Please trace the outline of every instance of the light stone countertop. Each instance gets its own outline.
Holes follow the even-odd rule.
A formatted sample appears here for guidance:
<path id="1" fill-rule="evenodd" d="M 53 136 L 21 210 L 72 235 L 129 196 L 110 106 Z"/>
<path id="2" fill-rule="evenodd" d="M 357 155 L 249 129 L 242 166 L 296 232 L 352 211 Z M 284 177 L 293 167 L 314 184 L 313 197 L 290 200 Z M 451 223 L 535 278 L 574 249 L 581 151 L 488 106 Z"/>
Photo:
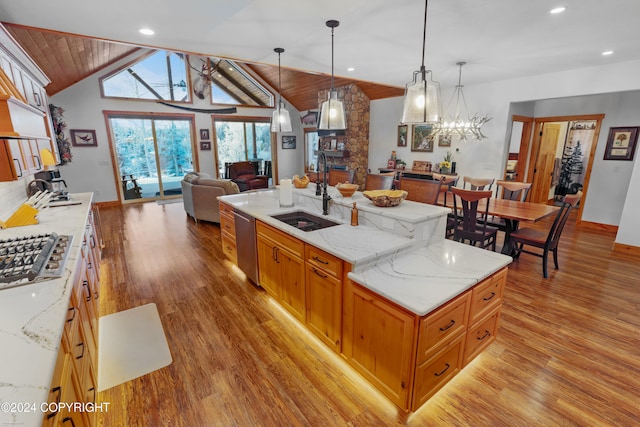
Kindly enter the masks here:
<path id="1" fill-rule="evenodd" d="M 279 208 L 278 190 L 265 190 L 218 197 L 223 201 L 284 232 L 334 255 L 352 264 L 353 268 L 347 277 L 420 316 L 427 314 L 512 262 L 511 257 L 441 238 L 424 240 L 399 236 L 391 231 L 363 225 L 353 227 L 348 224 L 348 209 L 340 209 L 340 205 L 348 208 L 355 200 L 362 215 L 382 215 L 393 220 L 414 223 L 445 218 L 449 209 L 406 201 L 394 208 L 377 208 L 358 191 L 352 198 L 343 198 L 334 187 L 328 187 L 332 199 L 327 218 L 343 224 L 311 232 L 304 232 L 271 217 L 271 215 L 300 210 L 322 217 L 320 196 L 315 196 L 315 189 L 308 188 L 294 191 L 295 206 L 291 208 Z M 436 232 L 444 234 L 444 228 Z"/>
<path id="2" fill-rule="evenodd" d="M 62 335 L 77 266 L 80 259 L 80 250 L 92 201 L 92 193 L 71 194 L 73 202 L 81 201 L 81 205 L 53 207 L 38 213 L 39 224 L 0 230 L 0 239 L 3 239 L 55 232 L 60 235 L 72 235 L 73 239 L 62 278 L 0 290 L 0 340 L 2 351 L 0 367 L 0 425 L 41 426 L 43 413 L 39 411 L 41 402 L 47 402 L 51 383 Z M 7 403 L 31 403 L 37 406 L 37 412 L 10 413 L 5 410 Z"/>

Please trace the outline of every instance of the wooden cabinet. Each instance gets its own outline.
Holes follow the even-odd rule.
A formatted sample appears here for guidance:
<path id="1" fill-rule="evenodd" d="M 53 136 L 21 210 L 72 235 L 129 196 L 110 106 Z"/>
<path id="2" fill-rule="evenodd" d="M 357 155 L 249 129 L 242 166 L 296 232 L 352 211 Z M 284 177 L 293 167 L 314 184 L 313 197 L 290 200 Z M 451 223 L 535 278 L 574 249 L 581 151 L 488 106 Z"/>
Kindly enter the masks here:
<path id="1" fill-rule="evenodd" d="M 386 396 L 401 408 L 407 410 L 409 406 L 415 361 L 415 347 L 417 327 L 416 315 L 386 300 L 349 280 L 344 300 L 343 353 L 349 363 Z"/>
<path id="2" fill-rule="evenodd" d="M 342 316 L 342 283 L 343 261 L 336 257 L 309 245 L 305 245 L 306 273 L 306 315 L 307 327 L 327 345 L 337 352 L 341 352 Z"/>
<path id="3" fill-rule="evenodd" d="M 80 255 L 76 270 L 60 347 L 58 360 L 50 391 L 49 401 L 95 403 L 97 398 L 98 334 L 100 279 L 99 265 L 101 256 L 101 247 L 95 224 L 94 215 L 91 211 L 81 244 Z M 50 426 L 97 426 L 97 413 L 63 411 L 59 413 L 44 415 L 43 425 Z"/>
<path id="4" fill-rule="evenodd" d="M 235 232 L 235 220 L 232 207 L 225 203 L 219 202 L 221 237 L 222 248 L 224 255 L 235 264 L 237 264 L 237 254 Z"/>
<path id="5" fill-rule="evenodd" d="M 263 287 L 300 321 L 305 322 L 306 318 L 305 301 L 305 274 L 303 257 L 304 251 L 304 243 L 264 223 L 256 221 L 259 280 L 259 284 Z"/>

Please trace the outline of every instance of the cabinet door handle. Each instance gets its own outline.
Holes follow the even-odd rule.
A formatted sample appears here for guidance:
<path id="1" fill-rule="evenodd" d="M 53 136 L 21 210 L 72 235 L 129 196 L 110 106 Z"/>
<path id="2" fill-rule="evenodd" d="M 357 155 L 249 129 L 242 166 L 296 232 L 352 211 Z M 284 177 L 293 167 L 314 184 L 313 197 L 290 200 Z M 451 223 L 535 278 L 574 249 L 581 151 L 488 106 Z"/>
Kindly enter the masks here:
<path id="1" fill-rule="evenodd" d="M 34 92 L 33 95 L 34 95 L 34 99 L 36 102 L 37 107 L 42 105 L 41 101 L 40 96 L 37 92 Z"/>
<path id="2" fill-rule="evenodd" d="M 36 161 L 37 159 L 37 169 L 42 169 L 42 164 L 40 159 L 38 155 L 33 155 L 33 157 Z"/>
<path id="3" fill-rule="evenodd" d="M 481 337 L 477 337 L 477 340 L 481 341 L 485 339 L 486 338 L 491 335 L 490 331 L 486 330 L 485 329 L 485 334 Z"/>
<path id="4" fill-rule="evenodd" d="M 58 386 L 54 388 L 53 387 L 52 392 L 57 393 L 56 398 L 56 406 L 55 411 L 47 415 L 47 419 L 51 419 L 52 418 L 57 414 L 59 410 L 59 406 L 61 395 L 61 386 Z"/>
<path id="5" fill-rule="evenodd" d="M 327 278 L 328 276 L 324 274 L 323 274 L 320 272 L 315 268 L 313 268 L 313 271 L 314 273 L 322 278 Z"/>
<path id="6" fill-rule="evenodd" d="M 313 258 L 312 259 L 318 262 L 323 264 L 327 265 L 330 263 L 327 261 L 325 261 L 321 259 L 317 256 L 313 256 Z"/>
<path id="7" fill-rule="evenodd" d="M 86 300 L 87 302 L 91 301 L 91 290 L 90 290 L 88 281 L 84 280 L 86 281 L 83 281 L 83 286 L 87 288 L 87 295 Z"/>
<path id="8" fill-rule="evenodd" d="M 449 329 L 454 326 L 456 322 L 452 319 L 449 324 L 444 327 L 439 328 L 441 332 L 442 331 L 443 332 Z"/>
<path id="9" fill-rule="evenodd" d="M 67 422 L 70 422 L 72 426 L 73 427 L 75 427 L 75 424 L 72 418 L 70 417 L 65 417 L 62 421 L 63 424 Z"/>
<path id="10" fill-rule="evenodd" d="M 435 376 L 440 376 L 444 374 L 450 367 L 450 364 L 448 363 L 446 363 L 446 366 L 444 370 L 438 373 L 434 373 Z"/>
<path id="11" fill-rule="evenodd" d="M 17 160 L 19 159 L 13 158 L 14 162 L 17 164 L 19 173 L 18 172 L 18 177 L 22 177 L 23 175 L 22 167 L 20 161 Z"/>
<path id="12" fill-rule="evenodd" d="M 76 313 L 76 309 L 75 307 L 71 307 L 67 310 L 70 311 L 74 314 L 70 317 L 72 318 L 67 319 L 67 322 L 70 323 L 74 321 Z"/>
<path id="13" fill-rule="evenodd" d="M 77 347 L 82 347 L 82 352 L 79 357 L 78 355 L 76 358 L 78 360 L 83 358 L 84 356 L 85 348 L 85 344 L 86 343 L 82 342 L 78 344 L 77 343 Z"/>
<path id="14" fill-rule="evenodd" d="M 490 296 L 483 298 L 484 301 L 488 301 L 492 299 L 496 294 L 495 292 L 491 292 Z"/>

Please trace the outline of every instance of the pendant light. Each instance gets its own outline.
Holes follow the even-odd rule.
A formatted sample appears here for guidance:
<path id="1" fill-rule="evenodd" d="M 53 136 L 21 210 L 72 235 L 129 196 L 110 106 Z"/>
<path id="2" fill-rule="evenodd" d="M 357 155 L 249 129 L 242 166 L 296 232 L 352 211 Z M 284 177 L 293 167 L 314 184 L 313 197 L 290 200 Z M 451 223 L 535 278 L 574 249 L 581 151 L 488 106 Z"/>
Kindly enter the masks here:
<path id="1" fill-rule="evenodd" d="M 440 87 L 438 82 L 434 82 L 431 78 L 431 70 L 426 70 L 424 63 L 425 63 L 426 34 L 427 28 L 427 12 L 428 0 L 425 0 L 424 26 L 422 52 L 422 64 L 419 71 L 414 71 L 412 81 L 406 85 L 402 119 L 402 123 L 415 124 L 430 124 L 438 126 L 442 117 L 442 112 L 440 92 Z M 418 76 L 420 76 L 420 80 L 418 82 Z"/>
<path id="2" fill-rule="evenodd" d="M 455 98 L 456 103 L 454 115 L 447 121 L 446 120 L 441 128 L 441 134 L 448 135 L 455 135 L 459 136 L 461 140 L 466 140 L 468 136 L 479 141 L 487 137 L 481 132 L 481 127 L 492 118 L 488 116 L 482 116 L 477 114 L 472 117 L 468 111 L 461 81 L 462 66 L 466 64 L 463 60 L 455 64 L 459 66 L 459 80 L 447 109 L 450 113 L 452 104 Z"/>
<path id="3" fill-rule="evenodd" d="M 292 132 L 292 126 L 289 111 L 286 109 L 282 100 L 281 91 L 281 77 L 280 56 L 285 50 L 282 48 L 275 48 L 274 50 L 278 55 L 278 101 L 277 106 L 272 116 L 271 131 L 274 132 Z"/>
<path id="4" fill-rule="evenodd" d="M 322 103 L 320 115 L 320 121 L 318 127 L 321 130 L 342 130 L 346 129 L 346 122 L 343 102 L 337 98 L 337 92 L 334 88 L 334 31 L 335 27 L 339 26 L 339 21 L 335 20 L 326 20 L 326 26 L 331 28 L 332 47 L 331 48 L 332 53 L 331 62 L 331 88 L 328 95 L 328 100 Z"/>

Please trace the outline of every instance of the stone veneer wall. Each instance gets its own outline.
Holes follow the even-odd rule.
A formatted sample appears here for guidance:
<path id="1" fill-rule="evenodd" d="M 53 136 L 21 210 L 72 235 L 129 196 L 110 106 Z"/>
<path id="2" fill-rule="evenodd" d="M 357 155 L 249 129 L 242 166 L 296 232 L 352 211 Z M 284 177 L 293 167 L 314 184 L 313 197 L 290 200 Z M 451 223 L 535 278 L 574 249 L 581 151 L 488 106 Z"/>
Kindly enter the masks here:
<path id="1" fill-rule="evenodd" d="M 343 101 L 347 120 L 347 128 L 344 136 L 330 137 L 323 137 L 320 142 L 321 144 L 328 140 L 335 139 L 339 142 L 345 142 L 345 150 L 349 151 L 349 158 L 339 158 L 331 157 L 327 159 L 330 165 L 346 165 L 348 170 L 355 170 L 354 183 L 359 184 L 363 189 L 368 166 L 369 134 L 370 106 L 370 100 L 362 90 L 355 84 L 335 88 L 338 94 L 338 98 Z M 329 90 L 323 90 L 318 92 L 318 106 L 327 99 Z"/>

